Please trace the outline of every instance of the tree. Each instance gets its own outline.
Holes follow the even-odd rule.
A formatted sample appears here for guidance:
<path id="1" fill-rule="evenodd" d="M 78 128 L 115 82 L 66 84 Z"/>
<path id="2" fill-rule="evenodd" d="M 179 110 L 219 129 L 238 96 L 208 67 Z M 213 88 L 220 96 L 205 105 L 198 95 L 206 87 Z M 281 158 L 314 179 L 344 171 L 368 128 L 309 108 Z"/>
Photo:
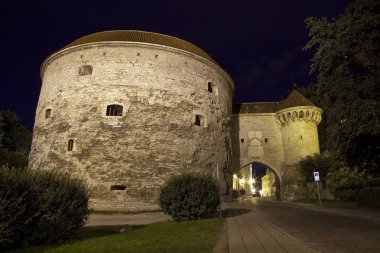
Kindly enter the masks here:
<path id="1" fill-rule="evenodd" d="M 27 166 L 32 136 L 31 132 L 23 125 L 20 119 L 16 113 L 12 111 L 8 110 L 0 110 L 0 165 L 8 164 L 10 168 L 11 167 L 20 168 Z"/>
<path id="2" fill-rule="evenodd" d="M 2 142 L 4 134 L 3 127 L 4 123 L 3 122 L 3 118 L 1 114 L 0 115 L 0 150 L 2 147 Z"/>
<path id="3" fill-rule="evenodd" d="M 324 188 L 326 187 L 326 180 L 329 173 L 334 171 L 338 169 L 340 165 L 336 158 L 332 157 L 328 151 L 326 151 L 321 154 L 315 154 L 312 156 L 308 156 L 304 158 L 299 161 L 299 167 L 301 175 L 304 177 L 304 183 L 310 183 L 314 182 L 313 172 L 318 171 L 320 176 L 321 182 Z"/>
<path id="4" fill-rule="evenodd" d="M 312 59 L 311 73 L 317 74 L 316 94 L 317 102 L 324 110 L 324 120 L 322 124 L 323 131 L 321 136 L 323 147 L 335 153 L 351 166 L 366 170 L 375 175 L 380 175 L 380 109 L 380 2 L 376 0 L 358 0 L 349 4 L 344 12 L 338 19 L 330 20 L 326 18 L 320 18 L 311 17 L 306 19 L 310 40 L 304 49 L 315 49 L 315 53 Z"/>
<path id="5" fill-rule="evenodd" d="M 3 146 L 9 150 L 16 151 L 30 151 L 31 139 L 32 136 L 30 131 L 22 124 L 21 120 L 18 115 L 14 112 L 9 110 L 0 110 L 0 114 L 2 118 L 3 123 L 0 127 L 4 135 L 1 142 Z"/>

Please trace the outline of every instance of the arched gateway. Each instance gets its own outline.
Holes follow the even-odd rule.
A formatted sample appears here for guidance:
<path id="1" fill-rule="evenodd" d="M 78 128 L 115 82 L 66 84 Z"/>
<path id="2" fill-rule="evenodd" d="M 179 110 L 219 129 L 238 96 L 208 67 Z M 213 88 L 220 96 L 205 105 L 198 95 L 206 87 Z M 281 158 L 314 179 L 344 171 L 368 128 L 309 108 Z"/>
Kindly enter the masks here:
<path id="1" fill-rule="evenodd" d="M 247 177 L 250 164 L 260 164 L 268 168 L 267 176 L 269 180 L 273 180 L 273 174 L 277 181 L 277 185 L 278 199 L 286 198 L 291 199 L 304 195 L 300 186 L 300 176 L 297 167 L 298 161 L 302 158 L 319 152 L 319 147 L 317 125 L 320 123 L 322 110 L 316 106 L 297 91 L 293 90 L 286 99 L 278 102 L 267 102 L 236 104 L 233 107 L 232 124 L 232 167 L 235 174 L 234 179 L 248 184 L 252 179 Z"/>
<path id="2" fill-rule="evenodd" d="M 283 198 L 282 195 L 281 178 L 278 169 L 274 169 L 266 164 L 264 164 L 261 162 L 253 161 L 241 167 L 233 176 L 233 181 L 232 185 L 233 189 L 239 191 L 242 189 L 244 189 L 246 195 L 255 195 L 260 194 L 266 197 L 271 197 L 275 199 L 280 200 Z"/>

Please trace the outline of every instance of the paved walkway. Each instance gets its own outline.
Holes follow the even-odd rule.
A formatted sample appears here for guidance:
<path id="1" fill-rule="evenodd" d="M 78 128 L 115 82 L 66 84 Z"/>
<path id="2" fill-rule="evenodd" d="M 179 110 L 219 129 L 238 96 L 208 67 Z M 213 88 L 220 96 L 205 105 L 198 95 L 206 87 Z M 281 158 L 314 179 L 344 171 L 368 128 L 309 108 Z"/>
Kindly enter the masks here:
<path id="1" fill-rule="evenodd" d="M 259 253 L 263 252 L 268 253 L 311 253 L 316 252 L 309 249 L 278 227 L 272 223 L 259 212 L 256 209 L 250 202 L 238 201 L 240 202 L 227 202 L 222 204 L 223 215 L 227 220 L 228 245 L 223 246 L 218 252 L 233 253 L 251 253 L 249 252 Z M 130 215 L 120 214 L 91 214 L 88 223 L 84 226 L 89 227 L 104 226 L 123 225 L 127 224 L 132 225 L 147 224 L 171 219 L 162 212 L 156 212 L 154 213 L 143 213 Z M 364 222 L 372 222 L 380 220 L 380 213 L 374 213 L 364 212 L 353 210 L 341 210 L 301 204 L 282 202 L 286 206 L 291 206 L 318 211 L 319 216 L 326 220 L 326 216 L 320 216 L 324 213 L 337 214 L 341 217 L 352 218 L 359 218 Z M 336 252 L 330 250 L 320 250 L 324 248 L 319 245 L 314 243 L 313 249 L 317 249 L 324 252 Z M 277 217 L 281 217 L 282 213 L 282 209 L 277 211 Z M 336 241 L 333 241 L 333 246 L 328 249 L 335 248 Z M 380 251 L 361 251 L 356 252 L 380 252 Z M 295 213 L 295 214 L 298 220 L 300 213 Z M 337 235 L 346 238 L 348 235 L 342 236 L 338 233 Z M 369 231 L 375 231 L 376 227 Z M 340 243 L 349 244 L 344 241 Z M 338 247 L 344 248 L 342 244 Z M 329 239 L 333 235 L 328 235 Z M 352 240 L 354 244 L 357 241 Z M 368 234 L 365 238 L 369 238 Z M 325 245 L 325 240 L 322 244 Z M 362 243 L 369 243 L 367 241 Z M 335 230 L 335 233 L 339 232 Z"/>
<path id="2" fill-rule="evenodd" d="M 237 203 L 225 203 L 224 208 L 228 216 L 227 221 L 229 245 L 229 253 L 252 253 L 250 252 L 259 253 L 309 253 L 313 252 L 302 245 L 289 235 L 268 221 L 253 209 Z"/>

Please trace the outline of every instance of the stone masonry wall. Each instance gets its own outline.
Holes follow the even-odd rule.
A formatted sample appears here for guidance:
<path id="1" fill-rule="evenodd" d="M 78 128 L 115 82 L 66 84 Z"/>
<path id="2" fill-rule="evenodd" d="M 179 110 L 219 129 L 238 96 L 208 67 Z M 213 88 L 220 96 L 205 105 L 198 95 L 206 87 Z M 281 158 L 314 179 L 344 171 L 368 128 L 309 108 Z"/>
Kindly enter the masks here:
<path id="1" fill-rule="evenodd" d="M 234 114 L 232 123 L 232 148 L 233 152 L 232 167 L 234 171 L 248 178 L 245 166 L 251 163 L 258 163 L 264 165 L 276 174 L 281 182 L 277 182 L 281 188 L 281 197 L 292 199 L 306 195 L 300 184 L 300 175 L 297 164 L 300 159 L 309 155 L 319 153 L 319 147 L 317 126 L 321 119 L 321 109 L 310 106 L 297 106 L 283 109 L 274 113 L 250 113 Z"/>
<path id="2" fill-rule="evenodd" d="M 117 43 L 105 42 L 65 49 L 51 56 L 44 64 L 42 70 L 42 88 L 36 113 L 29 167 L 54 170 L 62 170 L 83 178 L 91 188 L 91 207 L 97 209 L 147 210 L 158 209 L 157 199 L 160 188 L 171 176 L 186 172 L 215 173 L 217 163 L 221 168 L 227 162 L 228 150 L 225 141 L 229 134 L 226 127 L 230 119 L 233 84 L 229 76 L 218 66 L 200 57 L 187 52 L 163 46 L 137 43 Z M 106 116 L 107 106 L 113 104 L 123 106 L 122 116 Z M 84 66 L 91 66 L 91 74 L 82 75 Z M 126 190 L 110 190 L 113 185 L 126 186 Z M 72 151 L 68 151 L 69 140 L 73 140 Z M 196 115 L 200 115 L 199 126 L 195 124 Z M 49 108 L 51 114 L 46 118 L 46 112 Z M 211 83 L 212 91 L 208 88 Z"/>
<path id="3" fill-rule="evenodd" d="M 293 107 L 277 112 L 276 117 L 280 116 L 281 120 L 278 122 L 282 125 L 281 129 L 282 133 L 282 140 L 284 148 L 284 162 L 287 164 L 296 164 L 301 158 L 318 153 L 320 152 L 319 147 L 318 133 L 317 126 L 320 121 L 320 109 L 313 107 Z M 302 117 L 300 117 L 300 112 L 302 112 Z"/>
<path id="4" fill-rule="evenodd" d="M 268 166 L 277 173 L 280 178 L 281 176 L 281 165 L 284 159 L 282 142 L 281 127 L 276 121 L 275 114 L 273 113 L 250 113 L 248 114 L 237 114 L 233 115 L 232 139 L 233 145 L 233 164 L 236 171 L 240 168 L 253 162 L 256 162 Z"/>

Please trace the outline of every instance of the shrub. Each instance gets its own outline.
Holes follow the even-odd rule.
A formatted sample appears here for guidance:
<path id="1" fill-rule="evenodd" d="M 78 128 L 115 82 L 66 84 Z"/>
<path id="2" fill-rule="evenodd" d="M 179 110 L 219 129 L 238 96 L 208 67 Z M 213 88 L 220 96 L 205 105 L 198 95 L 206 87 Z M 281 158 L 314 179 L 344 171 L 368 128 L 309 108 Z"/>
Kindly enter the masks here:
<path id="1" fill-rule="evenodd" d="M 33 192 L 37 200 L 38 214 L 39 219 L 37 220 L 36 225 L 31 231 L 29 243 L 34 244 L 43 242 L 54 243 L 71 237 L 79 228 L 83 226 L 87 218 L 89 212 L 88 207 L 88 192 L 87 187 L 83 184 L 81 180 L 71 177 L 67 174 L 43 171 L 37 171 L 32 179 L 34 180 L 33 185 L 37 186 Z"/>
<path id="2" fill-rule="evenodd" d="M 30 188 L 27 181 L 26 173 L 21 170 L 14 170 L 10 171 L 7 167 L 2 167 L 0 170 L 0 251 L 9 249 L 13 247 L 19 246 L 22 244 L 22 240 L 25 236 L 25 229 L 33 219 L 33 215 L 28 207 L 28 202 L 30 194 Z"/>
<path id="3" fill-rule="evenodd" d="M 246 191 L 245 189 L 240 189 L 239 193 L 240 191 L 240 195 L 245 195 Z"/>
<path id="4" fill-rule="evenodd" d="M 312 156 L 307 156 L 303 158 L 298 162 L 298 166 L 300 174 L 303 178 L 304 184 L 305 187 L 309 183 L 314 183 L 314 179 L 313 172 L 318 171 L 319 173 L 321 182 L 323 187 L 326 187 L 326 181 L 328 173 L 336 171 L 341 165 L 339 159 L 331 155 L 330 151 L 325 151 L 320 154 L 315 154 Z"/>
<path id="5" fill-rule="evenodd" d="M 160 205 L 164 212 L 172 217 L 177 221 L 188 220 L 192 220 L 210 217 L 211 215 L 215 213 L 220 202 L 219 195 L 219 187 L 216 181 L 210 175 L 190 174 L 184 174 L 182 175 L 172 177 L 162 189 L 159 199 Z"/>
<path id="6" fill-rule="evenodd" d="M 380 187 L 367 187 L 362 189 L 358 192 L 356 200 L 358 205 L 358 206 L 368 208 L 380 209 Z"/>
<path id="7" fill-rule="evenodd" d="M 23 168 L 27 166 L 28 164 L 28 153 L 27 153 L 23 151 L 12 151 L 5 149 L 0 148 L 0 166 L 7 166 L 10 168 Z"/>
<path id="8" fill-rule="evenodd" d="M 88 196 L 87 189 L 79 179 L 75 179 L 66 174 L 48 171 L 32 171 L 27 169 L 19 170 L 10 169 L 3 167 L 0 172 L 0 250 L 12 248 L 24 245 L 43 243 L 54 243 L 69 238 L 83 225 L 87 218 L 88 214 Z"/>
<path id="9" fill-rule="evenodd" d="M 340 200 L 347 201 L 354 201 L 357 193 L 362 188 L 365 183 L 365 176 L 364 172 L 360 172 L 355 168 L 352 169 L 347 167 L 342 167 L 338 170 L 328 174 L 328 187 L 335 197 Z"/>

